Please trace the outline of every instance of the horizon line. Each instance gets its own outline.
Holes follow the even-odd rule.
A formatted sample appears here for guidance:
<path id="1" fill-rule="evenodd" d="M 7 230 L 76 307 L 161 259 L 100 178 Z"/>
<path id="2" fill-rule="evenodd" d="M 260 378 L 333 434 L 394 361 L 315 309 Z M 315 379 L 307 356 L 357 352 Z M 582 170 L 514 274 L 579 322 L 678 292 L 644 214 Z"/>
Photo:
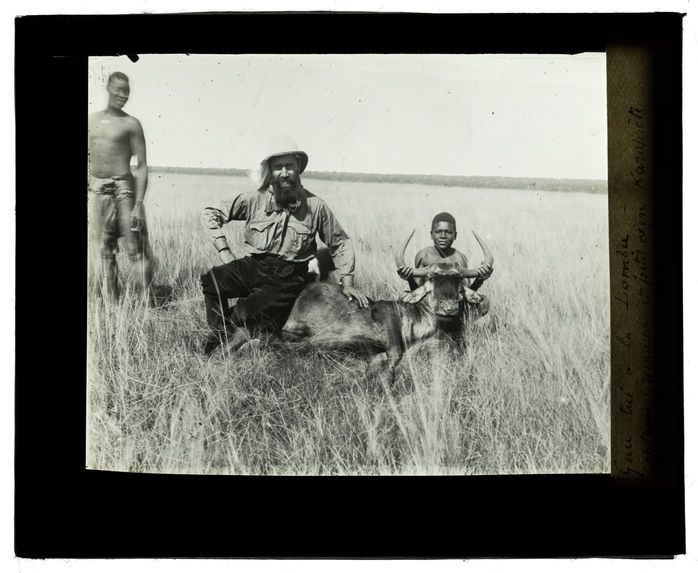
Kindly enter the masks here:
<path id="1" fill-rule="evenodd" d="M 378 177 L 407 177 L 461 179 L 470 178 L 474 179 L 481 178 L 491 178 L 560 181 L 584 181 L 598 183 L 608 183 L 608 178 L 603 179 L 584 177 L 562 177 L 517 175 L 451 175 L 422 173 L 418 174 L 412 173 L 384 173 L 374 172 L 315 170 L 307 170 L 302 174 L 309 177 L 327 175 L 344 175 Z M 251 169 L 231 167 L 194 167 L 154 165 L 147 168 L 155 172 L 171 170 L 197 172 L 211 171 L 226 174 L 247 176 Z"/>

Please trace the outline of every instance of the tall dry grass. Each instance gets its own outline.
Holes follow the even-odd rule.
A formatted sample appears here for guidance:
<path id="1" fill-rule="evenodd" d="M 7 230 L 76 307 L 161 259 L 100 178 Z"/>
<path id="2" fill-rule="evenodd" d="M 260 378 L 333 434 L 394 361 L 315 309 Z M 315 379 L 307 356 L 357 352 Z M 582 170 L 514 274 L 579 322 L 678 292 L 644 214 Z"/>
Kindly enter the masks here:
<path id="1" fill-rule="evenodd" d="M 198 351 L 207 332 L 198 277 L 218 260 L 199 223 L 201 207 L 253 186 L 243 178 L 174 174 L 152 174 L 146 205 L 156 265 L 156 282 L 174 287 L 175 301 L 164 309 L 150 309 L 128 289 L 119 305 L 108 304 L 93 291 L 89 299 L 87 465 L 93 468 L 146 472 L 272 474 L 455 474 L 602 472 L 609 468 L 609 300 L 606 196 L 588 194 L 459 189 L 432 186 L 350 183 L 304 180 L 305 186 L 326 200 L 354 240 L 357 259 L 357 284 L 372 298 L 395 298 L 405 287 L 392 266 L 392 251 L 412 228 L 418 228 L 407 258 L 428 243 L 429 220 L 444 209 L 454 214 L 460 227 L 455 245 L 477 264 L 482 256 L 469 230 L 474 228 L 486 241 L 495 255 L 495 272 L 480 290 L 492 300 L 490 315 L 467 326 L 467 347 L 458 351 L 434 339 L 409 350 L 391 387 L 364 374 L 365 361 L 353 356 L 291 346 L 269 339 L 240 355 L 205 358 Z M 231 244 L 240 244 L 242 222 L 227 228 Z M 128 261 L 119 259 L 121 272 L 128 278 Z"/>

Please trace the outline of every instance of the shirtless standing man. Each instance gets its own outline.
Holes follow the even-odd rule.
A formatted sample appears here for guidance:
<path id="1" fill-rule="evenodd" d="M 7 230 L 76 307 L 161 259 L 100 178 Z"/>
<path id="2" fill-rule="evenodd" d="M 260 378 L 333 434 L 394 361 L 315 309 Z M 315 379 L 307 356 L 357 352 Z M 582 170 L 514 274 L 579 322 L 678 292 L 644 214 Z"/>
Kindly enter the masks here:
<path id="1" fill-rule="evenodd" d="M 102 271 L 106 280 L 107 294 L 117 300 L 119 293 L 116 259 L 119 237 L 123 238 L 123 245 L 134 267 L 137 286 L 145 293 L 149 287 L 153 276 L 153 268 L 147 232 L 143 202 L 148 180 L 145 139 L 140 121 L 121 110 L 129 99 L 130 89 L 128 77 L 119 71 L 110 75 L 106 88 L 108 93 L 108 104 L 105 110 L 92 114 L 88 120 L 88 163 L 89 167 L 90 239 L 100 247 Z M 135 155 L 136 165 L 131 169 L 131 159 Z"/>

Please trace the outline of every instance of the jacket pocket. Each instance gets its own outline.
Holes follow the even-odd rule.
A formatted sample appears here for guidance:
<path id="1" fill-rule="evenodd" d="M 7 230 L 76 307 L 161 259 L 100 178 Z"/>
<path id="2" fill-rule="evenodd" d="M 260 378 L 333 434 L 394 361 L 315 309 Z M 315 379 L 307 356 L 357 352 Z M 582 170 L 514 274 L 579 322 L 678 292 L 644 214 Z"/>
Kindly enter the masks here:
<path id="1" fill-rule="evenodd" d="M 284 246 L 284 251 L 302 257 L 314 254 L 313 246 L 315 233 L 305 224 L 297 220 L 289 219 Z"/>
<path id="2" fill-rule="evenodd" d="M 265 251 L 269 249 L 273 240 L 274 221 L 260 221 L 256 222 L 250 222 L 246 227 L 243 235 L 246 243 L 261 251 Z"/>

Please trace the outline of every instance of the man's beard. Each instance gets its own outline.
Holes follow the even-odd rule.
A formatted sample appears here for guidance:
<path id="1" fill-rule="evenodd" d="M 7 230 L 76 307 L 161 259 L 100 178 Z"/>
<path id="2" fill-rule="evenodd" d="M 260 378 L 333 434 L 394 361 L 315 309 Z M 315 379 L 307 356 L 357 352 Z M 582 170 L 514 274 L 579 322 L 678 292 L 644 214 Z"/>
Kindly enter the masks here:
<path id="1" fill-rule="evenodd" d="M 300 181 L 298 177 L 289 177 L 283 180 L 290 184 L 286 186 L 281 184 L 282 180 L 280 179 L 276 179 L 272 181 L 272 187 L 275 201 L 277 205 L 282 208 L 286 208 L 290 205 L 296 204 L 301 198 L 300 185 Z"/>

